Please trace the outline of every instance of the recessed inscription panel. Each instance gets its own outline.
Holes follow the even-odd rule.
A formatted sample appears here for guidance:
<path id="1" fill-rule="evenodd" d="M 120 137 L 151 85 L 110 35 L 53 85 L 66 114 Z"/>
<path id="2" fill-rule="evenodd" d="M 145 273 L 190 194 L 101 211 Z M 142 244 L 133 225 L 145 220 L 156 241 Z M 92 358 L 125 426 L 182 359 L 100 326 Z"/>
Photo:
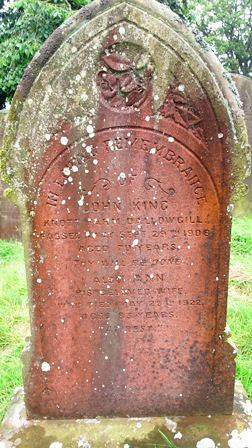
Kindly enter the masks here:
<path id="1" fill-rule="evenodd" d="M 119 128 L 109 131 L 102 131 L 65 149 L 44 174 L 40 184 L 39 203 L 35 209 L 34 240 L 38 255 L 34 289 L 39 308 L 41 347 L 41 359 L 46 352 L 51 369 L 46 374 L 47 393 L 55 404 L 71 383 L 71 404 L 76 399 L 76 408 L 70 409 L 67 400 L 64 412 L 74 412 L 80 415 L 125 414 L 130 407 L 132 414 L 150 415 L 153 404 L 164 394 L 175 410 L 190 392 L 186 384 L 192 384 L 197 398 L 198 380 L 209 389 L 214 365 L 214 324 L 209 329 L 209 322 L 214 322 L 218 282 L 218 266 L 210 255 L 217 252 L 219 209 L 218 196 L 211 176 L 193 153 L 173 138 L 150 130 L 138 128 Z M 47 341 L 45 329 L 53 313 L 55 338 Z M 41 388 L 45 381 L 45 374 L 41 372 Z M 148 376 L 143 390 L 142 375 Z M 69 374 L 79 379 L 74 384 Z M 143 404 L 147 393 L 150 403 Z M 169 390 L 164 385 L 172 382 Z M 94 398 L 101 400 L 101 410 L 98 402 Z"/>

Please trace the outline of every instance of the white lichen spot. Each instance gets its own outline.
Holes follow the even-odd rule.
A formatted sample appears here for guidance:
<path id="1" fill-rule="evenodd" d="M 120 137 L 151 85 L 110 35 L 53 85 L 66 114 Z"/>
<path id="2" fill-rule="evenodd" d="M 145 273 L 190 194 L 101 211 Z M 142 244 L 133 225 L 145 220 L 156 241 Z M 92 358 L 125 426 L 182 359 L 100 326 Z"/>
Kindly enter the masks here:
<path id="1" fill-rule="evenodd" d="M 83 197 L 82 195 L 80 200 L 78 200 L 78 204 L 79 206 L 83 206 L 84 204 L 84 195 Z"/>
<path id="2" fill-rule="evenodd" d="M 105 360 L 108 360 L 108 356 L 105 356 Z"/>
<path id="3" fill-rule="evenodd" d="M 80 82 L 81 78 L 80 74 L 76 75 L 75 79 L 76 79 L 77 82 Z"/>
<path id="4" fill-rule="evenodd" d="M 62 145 L 67 145 L 68 143 L 68 138 L 64 136 L 60 138 L 62 139 L 60 141 Z"/>
<path id="5" fill-rule="evenodd" d="M 83 93 L 81 97 L 84 102 L 86 102 L 88 98 L 88 95 L 85 93 Z"/>
<path id="6" fill-rule="evenodd" d="M 191 247 L 189 244 L 187 248 L 190 249 Z"/>
<path id="7" fill-rule="evenodd" d="M 180 92 L 184 92 L 185 88 L 185 86 L 184 85 L 180 85 L 179 84 L 178 89 Z"/>
<path id="8" fill-rule="evenodd" d="M 150 154 L 155 154 L 156 152 L 156 148 L 151 148 L 150 150 Z"/>
<path id="9" fill-rule="evenodd" d="M 219 281 L 219 277 L 216 277 L 216 282 L 218 282 Z"/>
<path id="10" fill-rule="evenodd" d="M 116 40 L 118 39 L 118 36 L 117 35 L 113 35 L 113 39 Z"/>
<path id="11" fill-rule="evenodd" d="M 45 134 L 45 138 L 48 142 L 50 140 L 51 136 L 50 134 Z"/>
<path id="12" fill-rule="evenodd" d="M 146 116 L 145 119 L 146 122 L 149 122 L 150 120 L 150 116 Z"/>
<path id="13" fill-rule="evenodd" d="M 43 281 L 39 278 L 38 277 L 36 281 L 38 282 L 36 283 L 41 283 Z"/>
<path id="14" fill-rule="evenodd" d="M 179 432 L 174 435 L 174 439 L 181 439 L 182 437 L 182 436 L 181 432 Z"/>
<path id="15" fill-rule="evenodd" d="M 218 133 L 218 137 L 219 139 L 223 138 L 223 134 L 222 133 Z"/>
<path id="16" fill-rule="evenodd" d="M 227 207 L 227 212 L 230 213 L 234 210 L 234 204 L 229 204 Z"/>
<path id="17" fill-rule="evenodd" d="M 66 200 L 62 200 L 61 204 L 62 202 L 62 205 L 65 205 L 66 204 Z"/>
<path id="18" fill-rule="evenodd" d="M 72 171 L 74 172 L 78 172 L 78 167 L 74 165 L 72 167 Z"/>
<path id="19" fill-rule="evenodd" d="M 73 180 L 73 179 L 70 175 L 68 178 L 68 182 L 72 182 Z"/>
<path id="20" fill-rule="evenodd" d="M 71 172 L 69 168 L 70 167 L 65 167 L 63 170 L 63 174 L 66 176 L 70 176 Z"/>
<path id="21" fill-rule="evenodd" d="M 174 142 L 174 138 L 172 137 L 168 137 L 168 141 L 170 142 Z"/>
<path id="22" fill-rule="evenodd" d="M 125 34 L 125 29 L 122 25 L 119 29 L 119 32 L 121 36 Z"/>
<path id="23" fill-rule="evenodd" d="M 117 270 L 119 269 L 119 265 L 117 264 L 116 264 L 114 269 Z"/>
<path id="24" fill-rule="evenodd" d="M 136 427 L 140 429 L 142 426 L 142 425 L 139 421 L 136 425 Z"/>
<path id="25" fill-rule="evenodd" d="M 44 361 L 41 366 L 41 370 L 44 372 L 46 372 L 50 371 L 50 364 L 45 361 Z"/>
<path id="26" fill-rule="evenodd" d="M 94 165 L 97 165 L 98 164 L 98 160 L 96 159 L 94 159 L 93 162 Z"/>
<path id="27" fill-rule="evenodd" d="M 126 179 L 126 174 L 123 172 L 121 172 L 118 177 L 118 181 L 120 179 Z"/>
<path id="28" fill-rule="evenodd" d="M 204 438 L 197 442 L 196 447 L 197 448 L 215 448 L 215 444 L 213 440 L 209 438 Z"/>
<path id="29" fill-rule="evenodd" d="M 92 151 L 92 147 L 93 149 L 92 144 L 91 146 L 87 146 L 86 148 L 86 152 L 89 153 L 93 152 Z"/>
<path id="30" fill-rule="evenodd" d="M 59 442 L 54 442 L 48 447 L 51 448 L 63 448 L 63 443 Z"/>
<path id="31" fill-rule="evenodd" d="M 126 444 L 124 444 L 123 448 L 130 448 L 130 445 Z"/>
<path id="32" fill-rule="evenodd" d="M 88 133 L 89 134 L 93 134 L 94 130 L 93 126 L 90 124 L 89 124 L 86 129 Z"/>
<path id="33" fill-rule="evenodd" d="M 159 97 L 158 95 L 155 95 L 154 98 L 155 101 L 158 101 Z"/>
<path id="34" fill-rule="evenodd" d="M 169 431 L 173 432 L 174 434 L 176 431 L 177 427 L 177 423 L 166 417 L 165 420 L 165 425 Z"/>
<path id="35" fill-rule="evenodd" d="M 137 246 L 137 245 L 139 242 L 139 240 L 138 239 L 134 239 L 132 245 L 132 247 Z"/>

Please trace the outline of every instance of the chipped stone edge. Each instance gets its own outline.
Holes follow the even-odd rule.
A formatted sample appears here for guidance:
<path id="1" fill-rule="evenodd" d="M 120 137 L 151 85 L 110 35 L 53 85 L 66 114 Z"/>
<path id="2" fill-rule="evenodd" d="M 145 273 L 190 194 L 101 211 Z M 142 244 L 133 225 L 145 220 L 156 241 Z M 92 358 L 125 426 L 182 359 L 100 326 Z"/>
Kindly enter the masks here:
<path id="1" fill-rule="evenodd" d="M 132 5 L 152 15 L 171 27 L 194 49 L 215 79 L 222 95 L 222 101 L 226 103 L 229 122 L 229 130 L 232 136 L 231 150 L 232 166 L 232 200 L 237 200 L 247 192 L 246 186 L 243 184 L 243 180 L 250 175 L 251 155 L 246 126 L 238 93 L 230 74 L 226 73 L 219 61 L 212 51 L 198 39 L 196 34 L 173 12 L 165 6 L 153 0 L 131 0 L 96 0 L 82 8 L 69 18 L 58 28 L 52 34 L 42 46 L 28 66 L 15 93 L 9 113 L 5 130 L 3 147 L 0 153 L 0 159 L 2 175 L 4 181 L 11 184 L 11 175 L 7 172 L 8 161 L 11 157 L 12 146 L 17 132 L 20 115 L 25 101 L 32 86 L 44 65 L 48 62 L 61 45 L 75 32 L 80 28 L 84 26 L 97 15 L 112 7 L 122 5 Z M 24 199 L 16 196 L 20 194 L 14 189 L 8 192 L 9 198 L 15 203 L 23 204 Z"/>

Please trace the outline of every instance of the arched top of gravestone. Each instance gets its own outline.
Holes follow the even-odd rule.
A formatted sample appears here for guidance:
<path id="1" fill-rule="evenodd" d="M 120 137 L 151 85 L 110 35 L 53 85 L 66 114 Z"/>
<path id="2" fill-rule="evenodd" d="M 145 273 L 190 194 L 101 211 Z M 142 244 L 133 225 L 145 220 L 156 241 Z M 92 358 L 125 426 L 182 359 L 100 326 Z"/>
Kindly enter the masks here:
<path id="1" fill-rule="evenodd" d="M 138 109 L 149 91 L 148 80 L 152 79 L 151 87 L 154 100 L 152 127 L 159 129 L 160 114 L 171 116 L 170 110 L 164 112 L 164 105 L 169 106 L 169 91 L 175 105 L 174 120 L 181 129 L 181 135 L 184 128 L 195 131 L 191 138 L 197 138 L 204 146 L 204 139 L 210 141 L 211 135 L 203 136 L 200 125 L 195 133 L 196 125 L 203 120 L 203 116 L 198 116 L 196 110 L 196 97 L 202 100 L 200 106 L 203 110 L 203 97 L 207 98 L 208 104 L 205 110 L 212 110 L 219 127 L 217 134 L 230 156 L 233 196 L 241 195 L 244 190 L 243 180 L 248 175 L 249 155 L 245 122 L 240 107 L 238 94 L 231 79 L 214 55 L 201 40 L 190 31 L 178 16 L 162 5 L 153 0 L 146 2 L 142 0 L 107 0 L 93 2 L 79 11 L 58 28 L 40 49 L 26 70 L 14 97 L 8 118 L 2 155 L 2 163 L 5 180 L 11 185 L 21 205 L 36 186 L 35 175 L 46 158 L 49 164 L 53 161 L 48 154 L 48 145 L 64 126 L 68 129 L 68 142 L 72 143 L 93 130 L 103 129 L 102 123 L 95 121 L 101 101 L 98 97 L 102 89 L 104 107 L 113 112 L 117 110 L 125 117 Z M 132 95 L 126 99 L 131 74 L 134 70 L 138 72 L 141 85 L 136 96 Z M 113 73 L 120 74 L 119 86 L 120 100 L 129 102 L 125 105 L 112 98 L 115 93 L 113 85 Z M 186 121 L 183 115 L 186 106 Z M 204 118 L 208 120 L 207 111 Z"/>

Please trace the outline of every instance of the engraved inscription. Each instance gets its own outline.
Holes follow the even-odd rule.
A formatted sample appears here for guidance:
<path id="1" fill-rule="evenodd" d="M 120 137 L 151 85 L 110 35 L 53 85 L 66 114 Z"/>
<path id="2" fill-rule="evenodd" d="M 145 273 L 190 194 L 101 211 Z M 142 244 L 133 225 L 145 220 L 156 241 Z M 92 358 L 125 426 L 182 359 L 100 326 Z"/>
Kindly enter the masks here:
<path id="1" fill-rule="evenodd" d="M 104 150 L 103 145 L 109 153 L 116 151 L 133 153 L 133 161 L 137 155 L 138 151 L 144 151 L 148 156 L 150 163 L 157 163 L 171 165 L 179 178 L 189 186 L 198 205 L 204 205 L 207 201 L 207 195 L 206 178 L 209 179 L 209 175 L 205 168 L 202 173 L 202 168 L 199 161 L 183 150 L 184 154 L 181 153 L 181 146 L 173 139 L 165 138 L 158 133 L 154 133 L 148 130 L 144 131 L 145 138 L 141 136 L 141 132 L 121 130 L 120 137 L 110 139 L 104 138 L 96 145 L 93 141 L 95 137 L 84 143 L 76 147 L 75 156 L 67 160 L 65 168 L 62 168 L 61 173 L 62 178 L 57 177 L 54 181 L 54 185 L 58 187 L 58 191 L 50 192 L 48 196 L 49 200 L 48 205 L 52 205 L 56 204 L 61 191 L 69 181 L 72 185 L 74 169 L 78 169 L 86 165 L 85 173 L 88 174 L 93 167 L 88 165 L 93 163 L 93 161 L 97 161 L 98 153 Z M 85 195 L 91 196 L 89 201 L 85 201 L 85 210 L 87 214 L 91 211 L 101 212 L 102 208 L 107 209 L 116 208 L 121 211 L 121 200 L 112 200 L 108 195 L 106 201 L 92 200 L 92 195 L 98 187 L 108 191 L 116 183 L 124 189 L 131 185 L 137 184 L 139 176 L 143 175 L 134 165 L 127 174 L 122 171 L 115 173 L 115 179 L 111 179 L 111 172 L 109 177 L 105 177 L 103 172 L 100 172 L 100 176 L 92 185 L 86 184 L 85 179 L 89 177 L 85 175 L 78 188 L 79 199 L 79 205 L 83 205 Z M 144 184 L 146 189 L 150 189 L 154 191 L 157 187 L 166 195 L 160 208 L 167 207 L 165 202 L 176 194 L 175 183 L 171 184 L 167 177 L 160 178 L 160 173 L 154 176 L 156 170 L 153 170 L 153 176 L 145 176 Z M 134 207 L 141 211 L 145 208 L 146 212 L 155 207 L 156 202 L 152 200 L 147 202 L 136 198 Z M 92 148 L 92 152 L 86 152 L 87 148 Z M 118 153 L 114 160 L 121 155 Z M 111 153 L 106 156 L 111 157 Z"/>
<path id="2" fill-rule="evenodd" d="M 45 173 L 40 196 L 47 207 L 47 215 L 34 232 L 37 242 L 50 245 L 55 242 L 60 245 L 59 255 L 64 259 L 64 268 L 62 272 L 62 287 L 52 292 L 50 299 L 55 302 L 64 322 L 73 314 L 88 328 L 84 331 L 99 331 L 139 333 L 147 331 L 146 320 L 150 321 L 152 327 L 159 331 L 170 328 L 180 320 L 181 312 L 189 318 L 191 308 L 198 309 L 202 320 L 210 304 L 205 298 L 206 285 L 203 277 L 198 274 L 208 255 L 209 248 L 215 243 L 216 225 L 219 205 L 217 192 L 210 175 L 198 158 L 174 139 L 149 130 L 127 128 L 102 132 L 82 140 L 64 153 L 51 168 L 51 182 Z M 198 286 L 197 296 L 190 297 L 191 285 L 197 282 Z M 214 212 L 208 210 L 208 201 L 213 203 Z"/>
<path id="3" fill-rule="evenodd" d="M 48 195 L 47 202 L 48 205 L 55 207 L 57 206 L 57 202 L 59 197 L 59 195 L 55 193 L 50 191 Z"/>
<path id="4" fill-rule="evenodd" d="M 164 188 L 161 181 L 157 179 L 153 178 L 150 177 L 145 180 L 145 187 L 148 191 L 151 188 L 155 188 L 155 185 L 159 185 L 158 186 L 163 192 L 168 194 L 169 195 L 174 195 L 175 193 L 174 187 L 173 189 L 172 187 L 168 188 L 166 187 Z"/>

